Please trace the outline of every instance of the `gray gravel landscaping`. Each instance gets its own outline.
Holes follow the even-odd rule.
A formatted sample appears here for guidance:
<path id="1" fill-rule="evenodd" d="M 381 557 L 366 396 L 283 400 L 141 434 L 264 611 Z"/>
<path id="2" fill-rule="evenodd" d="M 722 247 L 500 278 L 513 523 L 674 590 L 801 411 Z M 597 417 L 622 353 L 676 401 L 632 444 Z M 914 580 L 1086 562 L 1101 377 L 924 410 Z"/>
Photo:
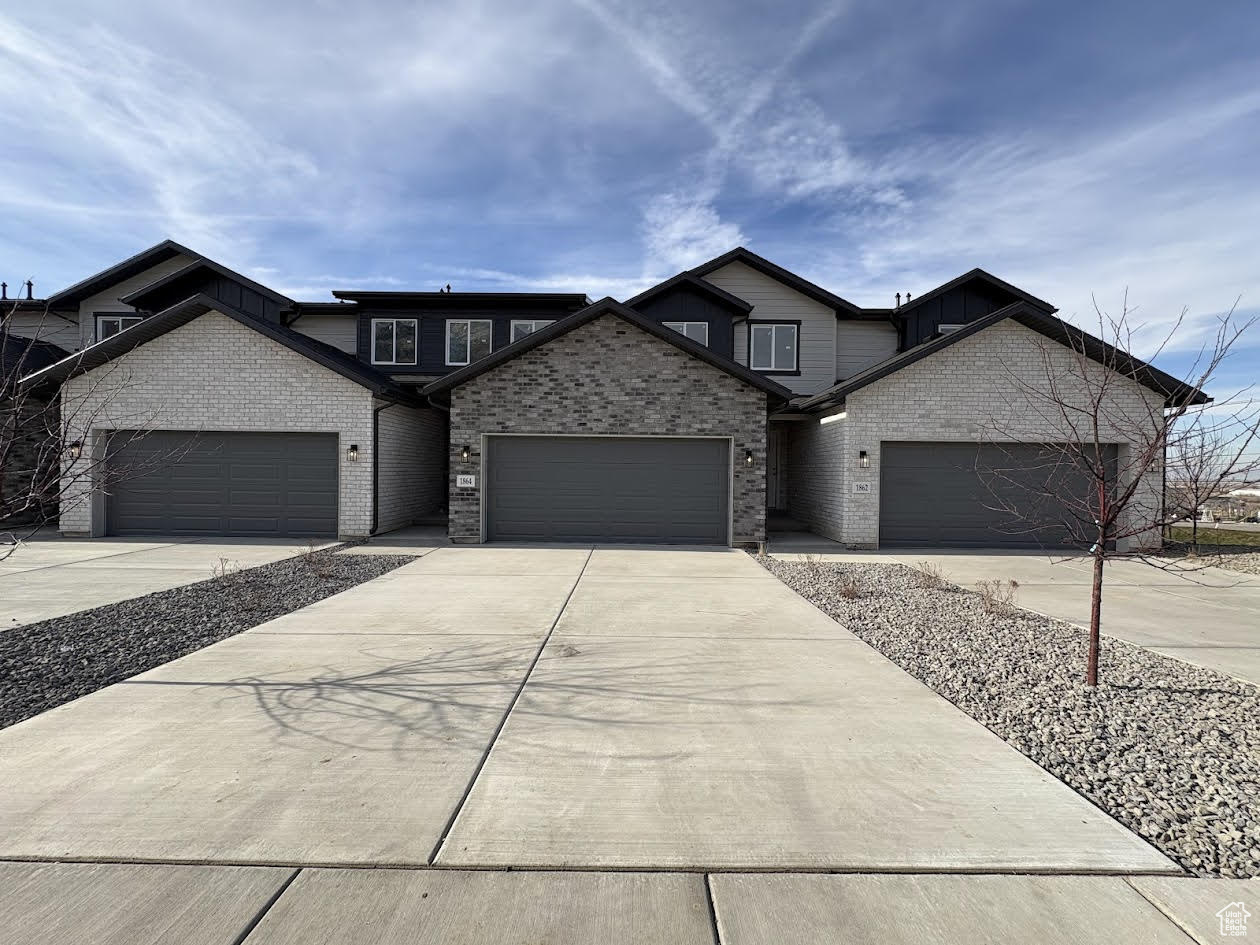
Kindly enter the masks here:
<path id="1" fill-rule="evenodd" d="M 781 580 L 865 641 L 1197 876 L 1260 877 L 1260 688 L 1104 636 L 1101 659 L 1101 685 L 1092 690 L 1082 684 L 1088 636 L 1081 628 L 1013 607 L 986 603 L 982 597 L 900 564 L 789 562 L 762 556 L 759 561 Z"/>
<path id="2" fill-rule="evenodd" d="M 377 577 L 416 560 L 412 555 L 336 555 L 341 545 L 253 568 L 236 570 L 226 561 L 216 578 L 0 632 L 0 729 Z"/>

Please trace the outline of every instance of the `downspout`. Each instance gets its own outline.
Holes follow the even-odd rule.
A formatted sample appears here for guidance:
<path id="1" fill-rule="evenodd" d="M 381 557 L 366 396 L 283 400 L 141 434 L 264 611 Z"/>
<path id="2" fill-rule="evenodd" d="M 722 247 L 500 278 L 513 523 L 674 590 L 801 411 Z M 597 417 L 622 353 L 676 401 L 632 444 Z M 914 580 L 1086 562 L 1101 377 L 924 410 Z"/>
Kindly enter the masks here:
<path id="1" fill-rule="evenodd" d="M 372 458 L 373 462 L 372 479 L 372 506 L 371 525 L 369 536 L 373 536 L 377 533 L 379 521 L 379 414 L 385 410 L 398 405 L 398 401 L 391 401 L 373 409 L 372 426 Z"/>

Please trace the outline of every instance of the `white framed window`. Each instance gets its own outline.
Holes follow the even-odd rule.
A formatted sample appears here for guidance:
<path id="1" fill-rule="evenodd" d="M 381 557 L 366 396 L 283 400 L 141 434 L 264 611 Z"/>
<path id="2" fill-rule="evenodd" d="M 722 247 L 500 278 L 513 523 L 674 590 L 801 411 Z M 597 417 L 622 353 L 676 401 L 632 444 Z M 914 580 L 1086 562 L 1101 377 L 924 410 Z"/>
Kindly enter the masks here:
<path id="1" fill-rule="evenodd" d="M 798 371 L 798 339 L 799 325 L 795 323 L 751 323 L 749 341 L 749 366 L 754 370 L 766 372 L 780 372 L 790 373 Z"/>
<path id="2" fill-rule="evenodd" d="M 470 364 L 488 355 L 492 349 L 492 320 L 466 319 L 447 319 L 446 324 L 446 365 L 451 366 L 461 366 Z"/>
<path id="3" fill-rule="evenodd" d="M 95 324 L 96 340 L 100 341 L 117 334 L 123 330 L 143 320 L 143 316 L 118 314 L 119 315 L 95 315 Z"/>
<path id="4" fill-rule="evenodd" d="M 417 349 L 418 319 L 396 319 L 374 318 L 371 323 L 372 333 L 372 363 L 387 365 L 415 365 L 417 361 Z"/>
<path id="5" fill-rule="evenodd" d="M 693 322 L 689 321 L 679 322 L 668 321 L 661 323 L 666 327 L 676 331 L 692 340 L 708 347 L 709 342 L 708 331 L 709 327 L 707 322 Z"/>
<path id="6" fill-rule="evenodd" d="M 510 341 L 513 343 L 553 323 L 554 320 L 523 320 L 513 319 L 511 323 Z"/>

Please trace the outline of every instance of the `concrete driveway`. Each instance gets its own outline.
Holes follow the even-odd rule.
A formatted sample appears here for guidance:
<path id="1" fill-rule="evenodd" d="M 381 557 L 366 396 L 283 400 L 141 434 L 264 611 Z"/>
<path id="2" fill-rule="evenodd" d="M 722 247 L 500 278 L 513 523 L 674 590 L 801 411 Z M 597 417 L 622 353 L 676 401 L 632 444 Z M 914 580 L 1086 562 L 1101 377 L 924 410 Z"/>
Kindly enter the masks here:
<path id="1" fill-rule="evenodd" d="M 1260 577 L 1218 568 L 1178 573 L 1133 560 L 1115 560 L 1106 564 L 1102 613 L 1102 633 L 1260 685 Z M 1018 580 L 1017 603 L 1025 608 L 1088 627 L 1093 564 L 1088 558 L 1054 558 L 1031 552 L 949 553 L 929 550 L 855 556 L 865 560 L 879 560 L 914 565 L 927 561 L 938 565 L 949 580 L 968 588 L 983 580 Z"/>
<path id="2" fill-rule="evenodd" d="M 224 559 L 233 567 L 247 568 L 273 562 L 304 552 L 313 545 L 306 539 L 246 539 L 146 538 L 64 539 L 54 533 L 42 533 L 24 543 L 0 563 L 0 630 L 78 612 L 210 578 Z M 331 543 L 317 540 L 314 547 L 323 547 Z"/>
<path id="3" fill-rule="evenodd" d="M 576 867 L 589 869 L 1162 872 L 1174 870 L 1163 856 L 795 595 L 742 553 L 724 550 L 445 547 L 373 581 L 0 732 L 0 859 L 108 860 L 306 866 Z"/>

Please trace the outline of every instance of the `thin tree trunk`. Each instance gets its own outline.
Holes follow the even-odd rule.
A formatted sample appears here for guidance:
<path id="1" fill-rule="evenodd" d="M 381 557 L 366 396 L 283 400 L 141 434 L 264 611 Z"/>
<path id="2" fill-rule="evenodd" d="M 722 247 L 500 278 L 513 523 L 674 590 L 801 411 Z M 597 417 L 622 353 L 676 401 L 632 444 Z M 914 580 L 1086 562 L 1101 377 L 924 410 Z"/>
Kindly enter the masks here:
<path id="1" fill-rule="evenodd" d="M 1089 642 L 1086 685 L 1095 688 L 1098 683 L 1098 674 L 1101 608 L 1104 561 L 1104 551 L 1100 544 L 1094 555 Z"/>
<path id="2" fill-rule="evenodd" d="M 1198 542 L 1197 535 L 1199 520 L 1198 518 L 1199 510 L 1197 506 L 1192 517 L 1192 534 L 1191 549 L 1196 555 L 1198 551 Z"/>

